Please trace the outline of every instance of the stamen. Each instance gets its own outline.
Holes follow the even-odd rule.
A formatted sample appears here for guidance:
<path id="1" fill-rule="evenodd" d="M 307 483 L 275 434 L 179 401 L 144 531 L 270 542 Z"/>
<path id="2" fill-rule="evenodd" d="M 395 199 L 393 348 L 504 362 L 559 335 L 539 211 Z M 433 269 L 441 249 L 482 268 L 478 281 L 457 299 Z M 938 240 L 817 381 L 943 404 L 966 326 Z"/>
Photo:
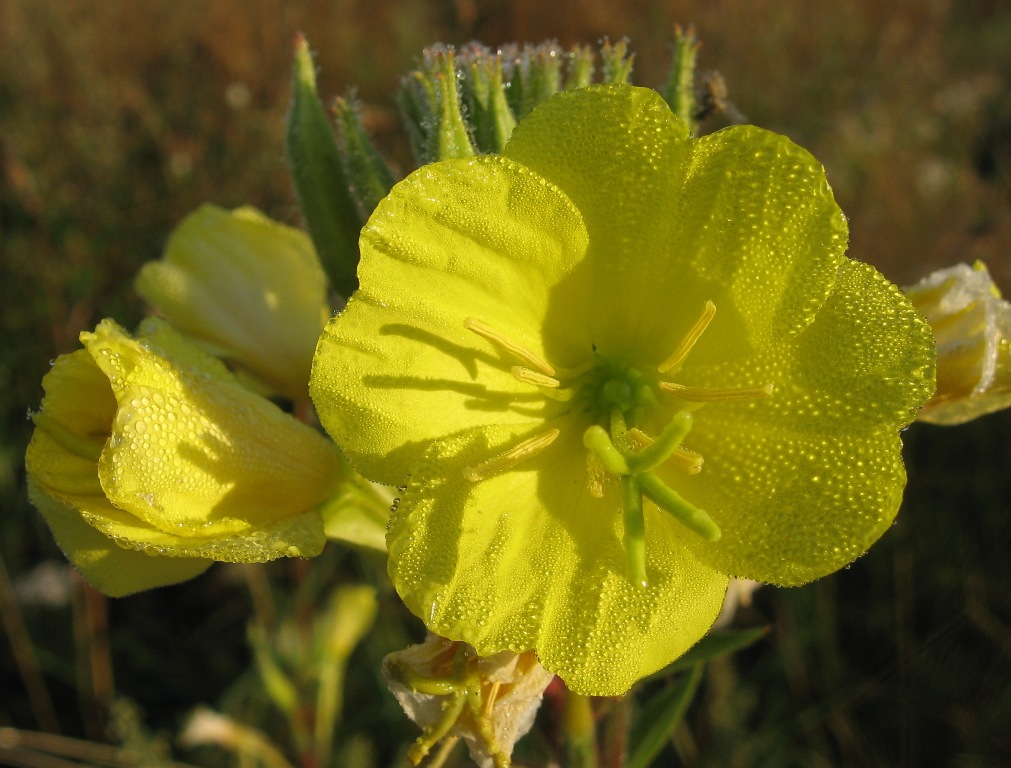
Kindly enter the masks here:
<path id="1" fill-rule="evenodd" d="M 693 347 L 705 331 L 715 315 L 716 309 L 712 301 L 707 300 L 701 314 L 679 344 L 667 359 L 658 366 L 658 372 L 664 373 L 680 365 L 687 357 Z"/>
<path id="2" fill-rule="evenodd" d="M 526 367 L 520 366 L 512 366 L 511 371 L 512 375 L 520 382 L 542 387 L 556 388 L 560 387 L 561 382 L 557 379 L 538 372 Z"/>
<path id="3" fill-rule="evenodd" d="M 538 454 L 550 445 L 560 435 L 560 430 L 555 428 L 523 441 L 510 449 L 491 458 L 474 467 L 465 468 L 463 474 L 470 482 L 478 482 L 490 476 L 505 471 Z"/>
<path id="4" fill-rule="evenodd" d="M 655 475 L 649 472 L 644 472 L 636 476 L 642 492 L 658 506 L 671 514 L 680 522 L 688 528 L 708 541 L 717 541 L 721 536 L 721 531 L 717 525 L 707 513 L 691 504 L 684 499 Z"/>
<path id="5" fill-rule="evenodd" d="M 621 479 L 622 486 L 624 542 L 626 553 L 626 562 L 630 579 L 639 586 L 644 587 L 648 586 L 645 565 L 645 527 L 642 500 L 642 493 L 636 475 L 627 475 Z"/>
<path id="6" fill-rule="evenodd" d="M 497 681 L 492 683 L 489 691 L 484 699 L 481 713 L 483 718 L 490 720 L 493 710 L 493 708 L 499 694 L 502 683 Z"/>
<path id="7" fill-rule="evenodd" d="M 549 376 L 555 375 L 555 369 L 546 361 L 535 353 L 523 346 L 511 340 L 481 321 L 474 318 L 466 318 L 464 322 L 465 327 L 486 339 L 523 362 L 528 366 Z"/>
<path id="8" fill-rule="evenodd" d="M 662 381 L 657 383 L 660 388 L 675 395 L 683 400 L 703 403 L 725 401 L 736 401 L 762 398 L 771 395 L 774 390 L 774 385 L 770 383 L 760 387 L 740 388 L 719 388 L 693 387 L 670 382 Z"/>
<path id="9" fill-rule="evenodd" d="M 668 458 L 666 462 L 678 470 L 692 475 L 697 474 L 701 471 L 704 461 L 702 454 L 678 446 Z M 656 441 L 637 428 L 631 428 L 627 434 L 634 446 L 640 450 L 649 446 Z"/>

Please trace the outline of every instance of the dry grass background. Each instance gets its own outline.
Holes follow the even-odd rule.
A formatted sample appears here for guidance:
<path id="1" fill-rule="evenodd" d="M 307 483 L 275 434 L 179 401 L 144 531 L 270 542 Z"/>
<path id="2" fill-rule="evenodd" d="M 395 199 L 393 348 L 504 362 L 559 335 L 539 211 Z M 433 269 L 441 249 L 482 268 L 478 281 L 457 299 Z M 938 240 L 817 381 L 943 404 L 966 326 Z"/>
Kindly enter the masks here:
<path id="1" fill-rule="evenodd" d="M 694 23 L 702 40 L 701 67 L 722 72 L 734 103 L 753 123 L 790 135 L 822 160 L 851 227 L 851 252 L 902 283 L 957 261 L 986 260 L 1000 285 L 1011 287 L 1011 4 L 997 0 L 860 0 L 648 1 L 356 0 L 3 0 L 0 4 L 0 398 L 0 552 L 15 579 L 55 553 L 44 527 L 25 501 L 22 456 L 30 431 L 24 410 L 37 405 L 48 360 L 75 347 L 77 334 L 108 314 L 131 325 L 143 311 L 129 284 L 140 263 L 157 257 L 171 227 L 203 201 L 256 205 L 280 220 L 298 221 L 281 149 L 294 35 L 304 30 L 317 54 L 321 93 L 335 95 L 356 84 L 373 132 L 391 157 L 406 162 L 393 104 L 394 86 L 422 47 L 434 41 L 498 43 L 556 38 L 564 44 L 628 36 L 637 55 L 634 81 L 657 87 L 665 76 L 672 23 Z M 706 765 L 1006 765 L 1011 759 L 1011 601 L 1008 597 L 1008 418 L 999 416 L 963 430 L 910 432 L 912 488 L 903 520 L 877 551 L 846 573 L 813 588 L 759 599 L 758 617 L 777 620 L 776 647 L 743 658 L 746 667 L 715 666 L 695 731 Z M 137 625 L 160 627 L 160 613 L 192 614 L 203 649 L 222 623 L 242 627 L 242 601 L 223 592 L 224 618 L 208 619 L 185 587 L 168 597 L 132 598 L 111 608 L 132 679 L 124 687 L 165 723 L 173 706 L 217 696 L 215 685 L 240 671 L 245 661 L 213 649 L 192 668 L 191 680 L 165 684 L 154 671 L 185 661 L 168 650 L 160 663 L 136 649 L 152 641 Z M 57 636 L 69 633 L 66 617 L 38 608 L 25 609 L 68 732 L 88 731 L 74 713 L 82 692 Z M 35 728 L 19 679 L 0 639 L 0 723 Z"/>

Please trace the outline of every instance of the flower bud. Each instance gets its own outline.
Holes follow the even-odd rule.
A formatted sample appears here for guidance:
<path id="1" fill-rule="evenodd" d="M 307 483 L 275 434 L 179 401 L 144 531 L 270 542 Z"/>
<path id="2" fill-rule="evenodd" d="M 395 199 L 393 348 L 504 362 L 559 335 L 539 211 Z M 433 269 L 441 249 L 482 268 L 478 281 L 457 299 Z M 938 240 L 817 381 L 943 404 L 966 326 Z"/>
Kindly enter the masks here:
<path id="1" fill-rule="evenodd" d="M 183 220 L 171 235 L 163 259 L 145 264 L 136 278 L 136 290 L 161 315 L 211 353 L 227 361 L 255 388 L 266 394 L 280 394 L 293 399 L 305 398 L 315 343 L 331 312 L 327 300 L 327 281 L 310 240 L 302 231 L 276 223 L 250 207 L 231 212 L 206 204 Z"/>
<path id="2" fill-rule="evenodd" d="M 934 333 L 937 347 L 937 392 L 916 417 L 921 421 L 942 425 L 960 424 L 1011 405 L 1011 353 L 1008 348 L 1011 337 L 1011 305 L 1002 299 L 984 264 L 979 262 L 972 266 L 962 264 L 936 271 L 904 290 L 915 306 L 927 319 Z"/>
<path id="3" fill-rule="evenodd" d="M 339 478 L 339 456 L 329 440 L 244 387 L 220 362 L 187 341 L 164 322 L 150 318 L 133 338 L 111 320 L 102 321 L 93 333 L 80 334 L 85 349 L 60 357 L 42 382 L 45 393 L 40 411 L 33 416 L 36 428 L 26 456 L 30 493 L 70 560 L 102 591 L 116 596 L 189 578 L 207 567 L 211 561 L 262 562 L 284 556 L 318 555 L 324 543 L 322 519 L 313 508 L 330 494 Z"/>

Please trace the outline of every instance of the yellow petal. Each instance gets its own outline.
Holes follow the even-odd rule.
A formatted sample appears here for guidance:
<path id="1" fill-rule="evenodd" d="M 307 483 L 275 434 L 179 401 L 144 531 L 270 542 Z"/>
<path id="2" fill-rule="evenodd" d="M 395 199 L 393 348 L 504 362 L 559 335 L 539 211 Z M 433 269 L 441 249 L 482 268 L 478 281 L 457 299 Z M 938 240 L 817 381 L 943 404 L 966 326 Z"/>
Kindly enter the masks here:
<path id="1" fill-rule="evenodd" d="M 272 221 L 253 208 L 241 208 L 231 212 L 207 204 L 186 218 L 173 232 L 162 260 L 146 264 L 136 278 L 136 289 L 158 313 L 169 319 L 175 327 L 204 344 L 208 349 L 264 383 L 273 390 L 292 398 L 305 397 L 315 342 L 329 315 L 326 279 L 310 240 L 303 232 Z"/>

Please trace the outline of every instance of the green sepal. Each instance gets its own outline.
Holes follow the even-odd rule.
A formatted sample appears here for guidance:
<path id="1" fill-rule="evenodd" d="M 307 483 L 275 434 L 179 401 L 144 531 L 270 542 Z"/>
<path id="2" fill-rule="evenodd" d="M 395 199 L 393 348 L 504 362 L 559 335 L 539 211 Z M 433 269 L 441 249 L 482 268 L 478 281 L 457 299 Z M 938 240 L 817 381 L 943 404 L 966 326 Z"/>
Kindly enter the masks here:
<path id="1" fill-rule="evenodd" d="M 365 131 L 357 108 L 351 96 L 334 99 L 333 112 L 336 124 L 341 166 L 348 184 L 348 189 L 361 223 L 365 222 L 374 210 L 380 200 L 386 196 L 397 180 L 392 171 L 380 155 Z"/>
<path id="2" fill-rule="evenodd" d="M 565 90 L 587 87 L 592 84 L 594 72 L 594 54 L 591 46 L 577 45 L 572 48 L 569 53 L 565 86 Z"/>
<path id="3" fill-rule="evenodd" d="M 286 156 L 303 216 L 321 262 L 335 290 L 347 297 L 357 287 L 358 237 L 361 224 L 341 166 L 339 149 L 324 108 L 317 95 L 314 67 L 306 38 L 298 36 L 295 49 L 293 95 L 287 118 L 286 139 Z"/>
<path id="4" fill-rule="evenodd" d="M 516 58 L 513 72 L 508 88 L 509 102 L 518 119 L 522 120 L 534 107 L 562 89 L 562 66 L 563 54 L 554 43 L 548 42 L 533 46 L 527 44 Z"/>
<path id="5" fill-rule="evenodd" d="M 695 73 L 698 50 L 700 45 L 692 27 L 684 29 L 677 24 L 674 29 L 673 58 L 670 74 L 661 94 L 676 115 L 687 124 L 692 134 L 695 135 L 697 130 L 695 86 Z"/>
<path id="6" fill-rule="evenodd" d="M 603 61 L 602 70 L 603 82 L 610 84 L 628 84 L 631 75 L 635 53 L 630 53 L 627 39 L 620 40 L 613 44 L 605 38 L 601 46 L 601 54 Z"/>
<path id="7" fill-rule="evenodd" d="M 488 49 L 475 44 L 464 49 L 457 59 L 462 73 L 462 99 L 472 127 L 474 142 L 481 153 L 501 153 L 516 124 L 516 120 L 508 104 L 503 79 L 502 58 L 500 53 L 492 54 Z"/>
<path id="8" fill-rule="evenodd" d="M 402 123 L 405 128 L 412 154 L 419 166 L 431 161 L 425 155 L 429 122 L 428 117 L 430 105 L 435 103 L 435 93 L 432 83 L 419 71 L 415 70 L 408 73 L 402 80 L 396 96 L 396 100 L 400 110 Z"/>
<path id="9" fill-rule="evenodd" d="M 435 96 L 434 109 L 434 122 L 436 129 L 428 134 L 425 155 L 433 161 L 466 158 L 476 154 L 461 107 L 457 73 L 452 49 L 439 47 L 426 51 L 427 75 L 433 79 Z"/>

